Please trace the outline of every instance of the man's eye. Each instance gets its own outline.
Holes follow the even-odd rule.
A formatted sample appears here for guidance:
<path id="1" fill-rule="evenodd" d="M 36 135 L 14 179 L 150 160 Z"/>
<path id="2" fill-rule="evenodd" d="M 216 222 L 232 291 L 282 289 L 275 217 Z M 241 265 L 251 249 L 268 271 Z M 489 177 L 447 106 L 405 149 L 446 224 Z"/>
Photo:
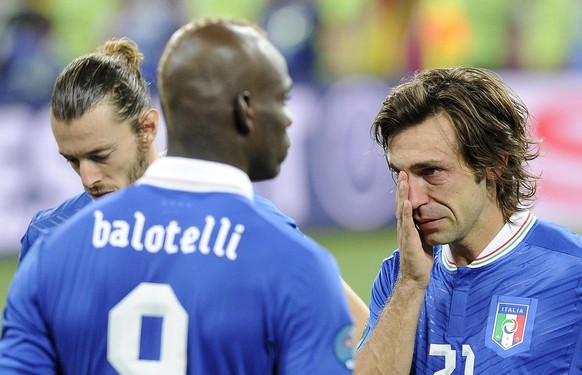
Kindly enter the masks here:
<path id="1" fill-rule="evenodd" d="M 443 170 L 438 168 L 431 168 L 429 169 L 423 170 L 422 175 L 423 177 L 429 181 L 436 183 L 440 182 L 444 175 L 442 174 Z"/>
<path id="2" fill-rule="evenodd" d="M 108 159 L 109 155 L 95 155 L 91 157 L 91 159 L 92 161 L 97 162 L 99 163 L 104 162 Z"/>
<path id="3" fill-rule="evenodd" d="M 74 167 L 79 165 L 79 160 L 77 159 L 70 158 L 66 158 L 67 163 L 68 163 L 72 166 Z"/>
<path id="4" fill-rule="evenodd" d="M 391 177 L 395 184 L 397 183 L 399 171 L 395 169 L 390 167 L 389 170 Z"/>

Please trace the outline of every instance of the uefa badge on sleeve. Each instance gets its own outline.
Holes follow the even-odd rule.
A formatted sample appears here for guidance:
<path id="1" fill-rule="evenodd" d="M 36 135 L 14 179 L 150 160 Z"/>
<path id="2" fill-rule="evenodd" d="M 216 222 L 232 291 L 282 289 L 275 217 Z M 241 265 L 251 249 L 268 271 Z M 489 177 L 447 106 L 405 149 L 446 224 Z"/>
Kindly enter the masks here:
<path id="1" fill-rule="evenodd" d="M 353 332 L 354 328 L 351 324 L 343 327 L 337 334 L 334 341 L 334 350 L 336 357 L 340 363 L 344 366 L 349 370 L 353 370 L 354 366 L 353 351 L 354 351 L 353 338 Z"/>
<path id="2" fill-rule="evenodd" d="M 537 304 L 537 299 L 503 296 L 493 296 L 490 307 L 487 324 L 487 332 L 485 345 L 504 358 L 528 350 L 530 346 Z"/>

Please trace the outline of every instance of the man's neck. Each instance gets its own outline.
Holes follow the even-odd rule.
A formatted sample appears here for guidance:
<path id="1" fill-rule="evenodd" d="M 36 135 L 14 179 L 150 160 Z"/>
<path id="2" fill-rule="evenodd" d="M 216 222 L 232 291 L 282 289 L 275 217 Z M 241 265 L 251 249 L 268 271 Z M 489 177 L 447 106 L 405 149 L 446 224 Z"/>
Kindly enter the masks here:
<path id="1" fill-rule="evenodd" d="M 460 241 L 449 244 L 452 255 L 457 266 L 465 266 L 472 263 L 498 234 L 507 222 L 499 209 L 489 215 L 484 215 L 474 224 L 474 228 L 471 233 L 463 237 Z"/>

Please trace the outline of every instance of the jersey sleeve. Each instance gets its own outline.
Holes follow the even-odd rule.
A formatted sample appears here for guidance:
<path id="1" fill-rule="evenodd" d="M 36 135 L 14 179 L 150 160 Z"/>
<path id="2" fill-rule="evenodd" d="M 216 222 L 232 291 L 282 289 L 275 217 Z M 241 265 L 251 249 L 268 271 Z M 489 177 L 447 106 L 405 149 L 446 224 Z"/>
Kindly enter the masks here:
<path id="1" fill-rule="evenodd" d="M 4 375 L 28 373 L 34 373 L 51 374 L 56 373 L 55 362 L 56 355 L 53 346 L 49 337 L 49 333 L 40 309 L 39 290 L 38 256 L 42 240 L 34 244 L 26 258 L 19 267 L 11 284 L 3 316 L 2 335 L 0 342 L 0 373 Z"/>
<path id="2" fill-rule="evenodd" d="M 31 220 L 26 232 L 21 239 L 21 248 L 19 258 L 19 265 L 24 257 L 38 238 L 43 236 L 50 232 L 55 228 L 67 220 L 78 211 L 87 205 L 92 202 L 92 198 L 85 192 L 70 198 L 57 207 L 38 211 Z"/>
<path id="3" fill-rule="evenodd" d="M 372 286 L 369 306 L 370 314 L 361 339 L 357 346 L 358 351 L 368 339 L 374 329 L 378 319 L 387 301 L 393 290 L 399 271 L 399 252 L 397 249 L 390 257 L 385 259 L 382 263 L 382 266 L 375 279 Z"/>
<path id="4" fill-rule="evenodd" d="M 35 214 L 30 223 L 25 233 L 21 239 L 21 247 L 18 260 L 18 264 L 20 264 L 25 256 L 28 252 L 34 243 L 40 235 L 40 233 L 34 224 L 38 217 L 41 212 L 41 210 Z"/>
<path id="5" fill-rule="evenodd" d="M 329 253 L 312 261 L 301 262 L 302 270 L 296 270 L 289 275 L 294 281 L 285 287 L 279 297 L 278 306 L 280 319 L 276 330 L 278 337 L 275 341 L 280 344 L 278 374 L 351 374 L 353 367 L 353 324 L 341 286 L 337 265 Z"/>
<path id="6" fill-rule="evenodd" d="M 266 215 L 271 218 L 284 223 L 300 232 L 296 222 L 291 218 L 284 214 L 269 200 L 258 194 L 254 195 L 255 202 L 258 208 Z"/>

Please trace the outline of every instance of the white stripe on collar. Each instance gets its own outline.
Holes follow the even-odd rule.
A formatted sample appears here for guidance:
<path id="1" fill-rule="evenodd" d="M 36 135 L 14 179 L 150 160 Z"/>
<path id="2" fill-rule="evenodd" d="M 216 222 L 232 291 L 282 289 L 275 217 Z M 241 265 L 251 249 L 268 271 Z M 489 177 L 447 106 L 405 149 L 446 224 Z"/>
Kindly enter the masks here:
<path id="1" fill-rule="evenodd" d="M 138 184 L 146 184 L 168 189 L 195 192 L 223 192 L 241 195 L 254 202 L 254 196 L 253 187 L 248 175 L 241 170 L 233 166 L 221 163 L 197 159 L 191 159 L 187 158 L 166 156 L 155 160 L 146 170 L 143 176 L 135 182 Z"/>
<path id="2" fill-rule="evenodd" d="M 537 219 L 532 213 L 528 211 L 515 213 L 511 218 L 512 223 L 506 223 L 500 231 L 473 262 L 466 266 L 470 268 L 477 268 L 489 264 L 514 249 L 521 241 L 529 231 Z M 441 259 L 446 269 L 453 270 L 457 270 L 449 245 L 442 245 Z"/>

